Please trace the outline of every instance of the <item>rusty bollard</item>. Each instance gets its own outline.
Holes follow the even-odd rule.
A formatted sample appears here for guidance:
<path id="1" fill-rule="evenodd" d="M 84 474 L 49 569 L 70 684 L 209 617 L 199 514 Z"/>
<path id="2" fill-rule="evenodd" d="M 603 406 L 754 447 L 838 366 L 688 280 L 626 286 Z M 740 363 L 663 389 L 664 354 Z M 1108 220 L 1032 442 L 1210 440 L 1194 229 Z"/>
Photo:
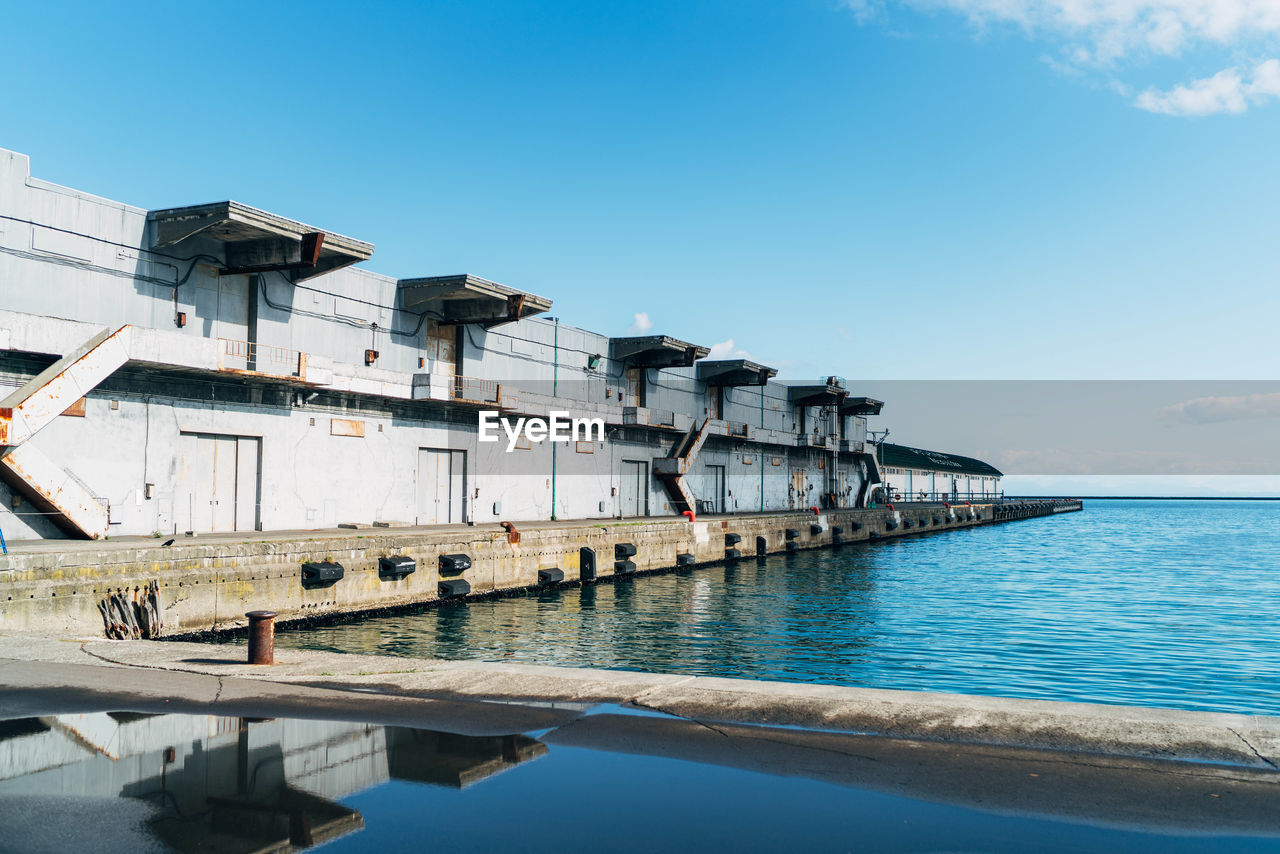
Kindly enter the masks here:
<path id="1" fill-rule="evenodd" d="M 278 613 L 265 610 L 260 610 L 245 613 L 249 623 L 249 634 L 248 663 L 256 665 L 270 665 L 274 663 L 274 620 Z"/>

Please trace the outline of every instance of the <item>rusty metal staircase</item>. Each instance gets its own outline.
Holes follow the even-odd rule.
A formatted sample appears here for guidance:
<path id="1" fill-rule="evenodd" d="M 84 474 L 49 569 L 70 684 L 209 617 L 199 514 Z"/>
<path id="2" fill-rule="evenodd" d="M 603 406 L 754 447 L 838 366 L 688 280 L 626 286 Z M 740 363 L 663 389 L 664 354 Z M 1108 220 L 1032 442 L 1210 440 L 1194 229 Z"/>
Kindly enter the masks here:
<path id="1" fill-rule="evenodd" d="M 709 434 L 710 418 L 703 420 L 701 425 L 694 424 L 681 439 L 673 445 L 667 457 L 654 459 L 653 472 L 663 484 L 677 513 L 688 511 L 696 511 L 696 499 L 685 479 Z"/>
<path id="2" fill-rule="evenodd" d="M 96 539 L 108 531 L 108 508 L 80 480 L 30 443 L 32 437 L 128 361 L 129 325 L 113 331 L 106 327 L 0 402 L 0 478 L 71 535 Z"/>

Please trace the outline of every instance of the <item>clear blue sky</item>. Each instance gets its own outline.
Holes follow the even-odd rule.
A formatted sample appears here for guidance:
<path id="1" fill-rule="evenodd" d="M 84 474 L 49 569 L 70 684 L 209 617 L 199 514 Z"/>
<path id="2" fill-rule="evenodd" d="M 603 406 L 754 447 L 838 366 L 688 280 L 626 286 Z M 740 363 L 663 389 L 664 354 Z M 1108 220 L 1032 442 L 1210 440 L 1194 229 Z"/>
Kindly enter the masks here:
<path id="1" fill-rule="evenodd" d="M 1276 24 L 1256 12 L 1261 0 L 1100 0 L 1082 21 L 1053 0 L 923 0 L 916 4 L 792 0 L 616 3 L 469 2 L 119 5 L 22 2 L 8 7 L 1 63 L 0 145 L 29 154 L 36 176 L 151 209 L 231 198 L 376 243 L 373 270 L 401 276 L 469 272 L 552 297 L 564 322 L 621 335 L 644 312 L 656 331 L 744 352 L 794 376 L 836 373 L 851 378 L 1273 378 L 1280 364 L 1277 214 L 1280 172 L 1280 68 L 1271 64 Z M 1199 6 L 1244 10 L 1222 26 L 1195 13 Z"/>

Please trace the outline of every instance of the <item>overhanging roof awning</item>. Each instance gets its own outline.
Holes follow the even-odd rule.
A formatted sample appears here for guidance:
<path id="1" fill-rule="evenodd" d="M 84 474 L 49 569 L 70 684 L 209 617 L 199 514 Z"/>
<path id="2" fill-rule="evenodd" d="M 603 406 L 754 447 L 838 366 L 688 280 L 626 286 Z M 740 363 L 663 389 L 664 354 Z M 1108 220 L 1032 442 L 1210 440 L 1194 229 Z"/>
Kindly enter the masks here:
<path id="1" fill-rule="evenodd" d="M 990 464 L 974 458 L 953 454 L 903 446 L 885 442 L 878 447 L 881 465 L 929 470 L 1000 477 L 1004 474 Z"/>
<path id="2" fill-rule="evenodd" d="M 730 386 L 764 385 L 777 374 L 777 370 L 743 359 L 702 361 L 697 362 L 697 379 L 711 385 Z"/>
<path id="3" fill-rule="evenodd" d="M 374 245 L 323 230 L 233 201 L 224 202 L 152 211 L 147 216 L 156 226 L 155 247 L 171 246 L 197 235 L 224 244 L 227 266 L 223 271 L 224 275 L 277 270 L 290 273 L 294 281 L 311 278 L 368 259 L 373 253 Z"/>
<path id="4" fill-rule="evenodd" d="M 858 416 L 879 415 L 883 406 L 883 402 L 867 397 L 849 397 L 840 405 L 840 414 L 845 416 L 850 415 Z"/>
<path id="5" fill-rule="evenodd" d="M 841 378 L 832 376 L 822 381 L 810 383 L 799 383 L 788 386 L 788 398 L 791 403 L 805 406 L 837 404 L 847 398 L 847 391 Z"/>
<path id="6" fill-rule="evenodd" d="M 464 274 L 398 280 L 397 286 L 402 295 L 402 304 L 406 309 L 430 312 L 445 323 L 493 325 L 510 322 L 547 311 L 553 303 L 550 299 L 522 291 L 475 276 Z"/>
<path id="7" fill-rule="evenodd" d="M 709 353 L 709 348 L 696 345 L 666 336 L 645 336 L 639 337 L 614 338 L 610 340 L 610 358 L 624 362 L 627 366 L 653 368 L 684 367 L 691 366 Z"/>

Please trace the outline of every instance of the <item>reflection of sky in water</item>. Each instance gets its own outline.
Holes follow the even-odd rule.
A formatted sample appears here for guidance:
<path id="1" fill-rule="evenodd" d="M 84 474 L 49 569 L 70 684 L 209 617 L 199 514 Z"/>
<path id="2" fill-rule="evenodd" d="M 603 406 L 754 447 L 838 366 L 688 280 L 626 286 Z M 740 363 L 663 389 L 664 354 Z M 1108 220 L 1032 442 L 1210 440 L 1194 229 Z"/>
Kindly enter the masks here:
<path id="1" fill-rule="evenodd" d="M 1084 512 L 957 532 L 814 552 L 515 598 L 443 607 L 420 615 L 373 619 L 345 626 L 281 632 L 277 643 L 345 651 L 428 657 L 471 658 L 913 689 L 1280 714 L 1280 559 L 1280 502 L 1094 502 Z"/>

